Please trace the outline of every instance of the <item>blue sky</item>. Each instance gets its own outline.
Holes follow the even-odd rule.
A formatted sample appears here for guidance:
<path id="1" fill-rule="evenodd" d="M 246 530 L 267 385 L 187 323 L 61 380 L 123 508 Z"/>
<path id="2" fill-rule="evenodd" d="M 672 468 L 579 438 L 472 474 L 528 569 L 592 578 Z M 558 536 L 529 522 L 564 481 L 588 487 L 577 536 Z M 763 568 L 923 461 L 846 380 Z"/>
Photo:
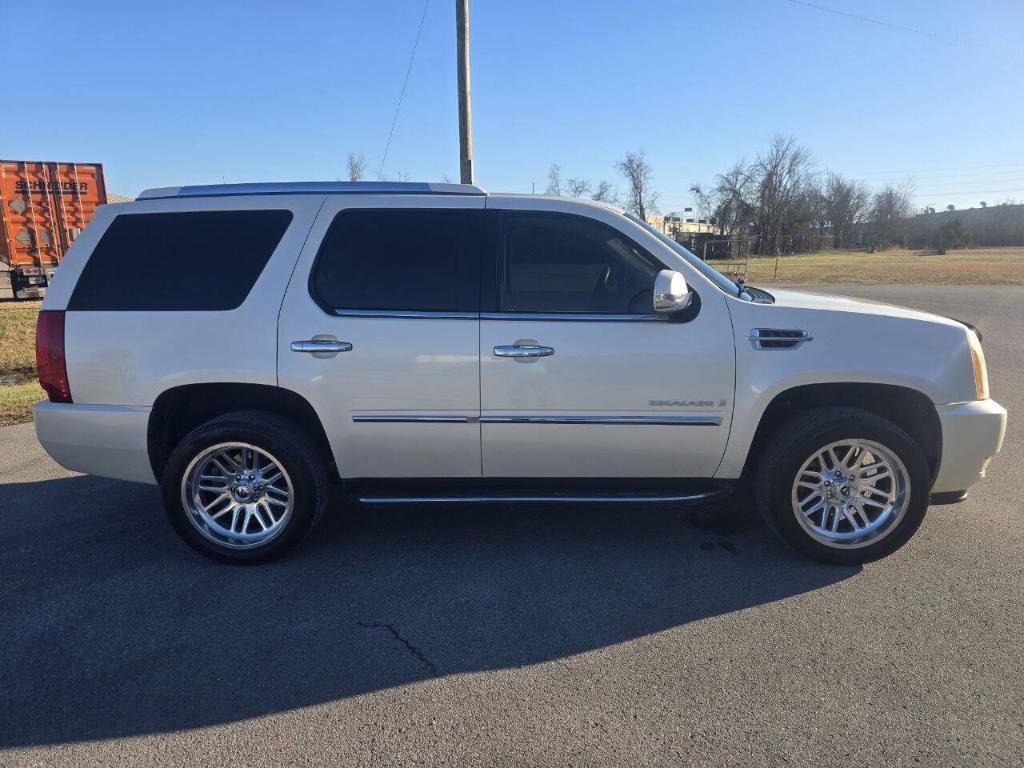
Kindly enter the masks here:
<path id="1" fill-rule="evenodd" d="M 549 165 L 559 163 L 564 176 L 604 177 L 621 186 L 613 164 L 628 148 L 647 151 L 664 212 L 690 204 L 689 186 L 756 154 L 775 132 L 793 133 L 813 151 L 820 169 L 832 168 L 877 184 L 913 176 L 919 204 L 967 206 L 1024 196 L 1024 4 L 1017 0 L 899 0 L 815 0 L 816 4 L 937 35 L 914 34 L 781 0 L 607 2 L 603 0 L 471 0 L 471 45 L 476 182 L 494 191 L 543 191 Z M 101 161 L 105 166 L 110 190 L 132 195 L 149 186 L 236 181 L 334 179 L 343 175 L 347 152 L 363 153 L 376 176 L 423 8 L 423 0 L 141 2 L 0 0 L 0 24 L 6 31 L 0 57 L 5 86 L 0 131 L 0 155 L 6 159 Z M 458 177 L 453 1 L 431 0 L 383 174 L 429 180 Z"/>

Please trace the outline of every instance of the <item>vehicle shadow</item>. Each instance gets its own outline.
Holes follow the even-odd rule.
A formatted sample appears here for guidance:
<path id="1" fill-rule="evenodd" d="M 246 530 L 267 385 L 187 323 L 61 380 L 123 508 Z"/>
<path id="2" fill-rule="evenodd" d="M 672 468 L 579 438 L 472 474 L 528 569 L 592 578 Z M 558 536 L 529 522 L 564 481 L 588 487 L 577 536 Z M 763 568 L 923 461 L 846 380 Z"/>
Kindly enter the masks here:
<path id="1" fill-rule="evenodd" d="M 157 488 L 79 476 L 0 487 L 3 531 L 0 535 L 0 618 L 5 644 L 0 672 L 0 747 L 37 745 L 154 733 L 226 723 L 446 675 L 536 664 L 577 654 L 823 587 L 849 577 L 860 569 L 819 566 L 796 557 L 761 529 L 715 531 L 694 524 L 695 517 L 668 507 L 498 507 L 337 510 L 302 548 L 284 561 L 260 567 L 229 567 L 205 560 L 181 543 L 164 520 Z"/>

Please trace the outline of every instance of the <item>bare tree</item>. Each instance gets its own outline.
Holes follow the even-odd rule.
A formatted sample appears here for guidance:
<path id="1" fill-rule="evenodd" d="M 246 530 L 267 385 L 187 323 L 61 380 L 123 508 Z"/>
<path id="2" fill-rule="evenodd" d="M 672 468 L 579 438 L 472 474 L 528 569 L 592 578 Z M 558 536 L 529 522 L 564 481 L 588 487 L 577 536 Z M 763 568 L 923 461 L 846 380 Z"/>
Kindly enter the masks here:
<path id="1" fill-rule="evenodd" d="M 556 164 L 552 164 L 549 169 L 548 176 L 548 182 L 546 190 L 546 194 L 560 196 L 562 195 L 561 168 Z"/>
<path id="2" fill-rule="evenodd" d="M 847 179 L 840 174 L 830 172 L 826 174 L 822 191 L 822 214 L 827 230 L 831 232 L 834 248 L 850 247 L 856 244 L 858 228 L 868 219 L 871 208 L 871 197 L 863 182 Z"/>
<path id="3" fill-rule="evenodd" d="M 697 213 L 699 218 L 711 221 L 717 226 L 718 222 L 713 220 L 715 209 L 718 205 L 714 195 L 714 190 L 707 190 L 703 185 L 698 182 L 693 182 L 689 189 L 696 202 Z"/>
<path id="4" fill-rule="evenodd" d="M 759 251 L 777 254 L 784 245 L 783 237 L 788 235 L 790 240 L 813 219 L 811 199 L 807 193 L 813 179 L 813 160 L 808 150 L 797 143 L 795 137 L 776 135 L 770 141 L 768 150 L 757 158 L 750 171 L 756 191 L 756 212 L 755 217 L 759 238 Z"/>
<path id="5" fill-rule="evenodd" d="M 754 211 L 751 199 L 753 180 L 749 169 L 745 167 L 743 161 L 738 161 L 726 173 L 717 175 L 714 187 L 706 194 L 697 183 L 690 189 L 696 196 L 699 214 L 715 225 L 721 235 L 734 236 L 742 232 L 753 219 Z"/>
<path id="6" fill-rule="evenodd" d="M 591 196 L 591 200 L 613 204 L 617 204 L 618 196 L 611 184 L 606 180 L 602 179 L 598 184 Z"/>
<path id="7" fill-rule="evenodd" d="M 590 180 L 579 177 L 570 177 L 566 183 L 566 189 L 568 196 L 575 198 L 581 198 L 591 193 L 592 186 Z"/>
<path id="8" fill-rule="evenodd" d="M 912 187 L 909 182 L 899 185 L 889 184 L 876 192 L 873 198 L 871 213 L 871 236 L 872 246 L 884 249 L 895 241 L 902 220 L 908 218 L 911 208 Z"/>
<path id="9" fill-rule="evenodd" d="M 646 220 L 647 215 L 656 212 L 657 204 L 657 193 L 652 190 L 652 170 L 643 151 L 637 152 L 627 152 L 624 158 L 615 165 L 627 182 L 627 187 L 625 208 L 642 220 Z"/>
<path id="10" fill-rule="evenodd" d="M 357 155 L 353 153 L 349 153 L 347 159 L 347 165 L 349 181 L 355 182 L 363 179 L 365 173 L 367 161 L 364 154 Z"/>

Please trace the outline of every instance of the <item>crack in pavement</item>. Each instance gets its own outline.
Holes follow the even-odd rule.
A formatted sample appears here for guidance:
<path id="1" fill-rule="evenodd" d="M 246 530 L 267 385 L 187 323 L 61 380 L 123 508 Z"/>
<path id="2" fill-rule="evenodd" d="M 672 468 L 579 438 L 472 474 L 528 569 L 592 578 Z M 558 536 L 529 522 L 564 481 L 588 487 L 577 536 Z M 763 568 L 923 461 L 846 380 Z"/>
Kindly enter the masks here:
<path id="1" fill-rule="evenodd" d="M 365 629 L 383 629 L 387 631 L 398 641 L 415 657 L 427 666 L 432 676 L 437 677 L 441 677 L 434 663 L 421 651 L 399 633 L 393 624 L 384 622 L 376 622 L 368 623 L 359 621 L 358 626 Z"/>

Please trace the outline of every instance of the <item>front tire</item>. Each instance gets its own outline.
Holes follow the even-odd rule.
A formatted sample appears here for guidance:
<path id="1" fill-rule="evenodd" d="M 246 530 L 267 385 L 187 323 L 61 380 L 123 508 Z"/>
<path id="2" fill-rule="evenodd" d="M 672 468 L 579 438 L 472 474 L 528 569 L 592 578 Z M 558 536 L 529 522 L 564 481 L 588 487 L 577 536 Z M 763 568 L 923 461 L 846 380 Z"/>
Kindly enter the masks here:
<path id="1" fill-rule="evenodd" d="M 757 465 L 753 481 L 758 508 L 767 525 L 798 551 L 818 561 L 848 565 L 861 564 L 887 556 L 905 544 L 921 524 L 929 502 L 931 474 L 922 450 L 901 427 L 875 414 L 856 408 L 839 407 L 809 411 L 787 421 L 767 443 Z"/>
<path id="2" fill-rule="evenodd" d="M 252 564 L 272 561 L 289 552 L 315 528 L 327 506 L 328 481 L 324 464 L 313 443 L 297 424 L 274 414 L 256 411 L 237 411 L 213 419 L 190 432 L 172 452 L 162 478 L 163 503 L 173 528 L 189 545 L 206 556 L 219 561 L 236 564 Z"/>

